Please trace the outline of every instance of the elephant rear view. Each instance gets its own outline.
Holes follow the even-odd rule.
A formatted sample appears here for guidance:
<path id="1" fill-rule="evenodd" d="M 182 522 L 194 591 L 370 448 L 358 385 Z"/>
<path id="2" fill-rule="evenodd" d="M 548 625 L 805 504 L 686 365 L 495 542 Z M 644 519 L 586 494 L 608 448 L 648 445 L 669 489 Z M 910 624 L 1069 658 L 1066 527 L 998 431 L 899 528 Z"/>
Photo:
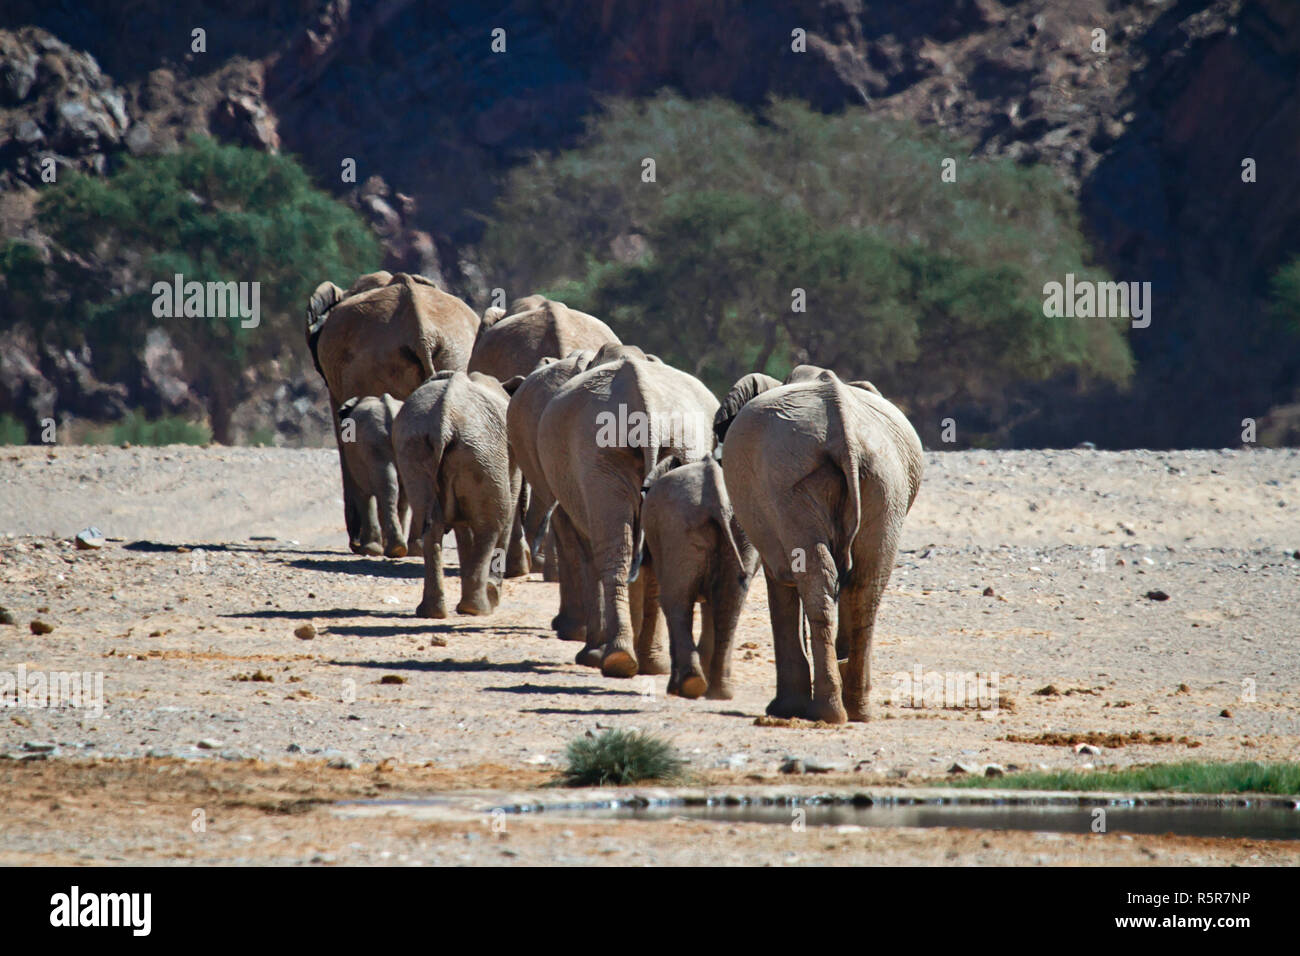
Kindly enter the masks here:
<path id="1" fill-rule="evenodd" d="M 439 289 L 424 276 L 379 272 L 360 276 L 347 292 L 330 282 L 322 282 L 309 299 L 306 321 L 306 338 L 314 363 L 326 383 L 337 432 L 339 405 L 352 396 L 389 394 L 403 401 L 434 371 L 466 368 L 479 324 L 478 317 L 462 300 Z M 363 552 L 362 495 L 340 444 L 340 456 L 346 524 L 352 551 Z"/>
<path id="2" fill-rule="evenodd" d="M 354 397 L 342 403 L 339 410 L 341 451 L 360 495 L 361 521 L 361 542 L 363 553 L 398 558 L 409 553 L 405 530 L 407 503 L 399 478 L 391 439 L 392 425 L 403 404 L 386 393 L 382 397 L 372 396 Z"/>
<path id="3" fill-rule="evenodd" d="M 731 652 L 735 630 L 759 557 L 736 520 L 725 486 L 722 470 L 712 456 L 667 472 L 649 486 L 642 509 L 642 522 L 651 572 L 656 579 L 660 604 L 669 629 L 672 669 L 667 693 L 689 698 L 732 699 L 734 694 L 731 682 Z M 701 635 L 697 646 L 692 632 L 695 603 L 701 602 Z"/>
<path id="4" fill-rule="evenodd" d="M 714 445 L 711 424 L 719 403 L 700 381 L 629 346 L 605 346 L 594 356 L 591 367 L 566 383 L 547 404 L 538 425 L 537 448 L 546 483 L 558 502 L 552 519 L 566 562 L 572 561 L 579 570 L 587 624 L 585 645 L 576 662 L 600 667 L 606 676 L 623 677 L 668 672 L 669 664 L 658 637 L 659 614 L 654 597 L 641 586 L 629 593 L 634 544 L 638 540 L 642 485 L 660 459 L 671 457 L 684 464 L 709 456 Z M 638 616 L 637 641 L 632 643 Z"/>
<path id="5" fill-rule="evenodd" d="M 413 392 L 394 421 L 393 441 L 398 467 L 411 507 L 412 534 L 422 537 L 425 568 L 424 592 L 416 616 L 439 618 L 447 617 L 443 588 L 441 541 L 447 529 L 456 534 L 463 594 L 456 610 L 464 614 L 488 614 L 497 608 L 520 478 L 506 441 L 507 393 L 494 378 L 476 373 L 439 372 Z"/>
<path id="6" fill-rule="evenodd" d="M 774 716 L 800 716 L 834 723 L 868 719 L 869 661 L 876 612 L 892 570 L 903 523 L 921 484 L 923 460 L 920 440 L 903 414 L 866 382 L 844 383 L 831 371 L 802 365 L 782 384 L 748 382 L 753 397 L 741 406 L 726 431 L 723 462 L 726 484 L 737 518 L 763 559 L 777 662 L 777 692 L 767 711 Z M 808 621 L 814 668 L 811 685 L 807 658 L 799 635 L 800 605 Z M 837 651 L 847 655 L 842 685 Z M 837 611 L 840 641 L 834 641 Z"/>
<path id="7" fill-rule="evenodd" d="M 515 312 L 502 316 L 500 310 L 488 310 L 479 329 L 467 369 L 491 375 L 504 382 L 517 375 L 528 376 L 543 358 L 562 359 L 577 350 L 596 350 L 607 344 L 619 344 L 619 339 L 607 325 L 596 317 L 568 308 L 564 303 L 552 301 L 539 296 L 533 296 L 515 303 Z"/>

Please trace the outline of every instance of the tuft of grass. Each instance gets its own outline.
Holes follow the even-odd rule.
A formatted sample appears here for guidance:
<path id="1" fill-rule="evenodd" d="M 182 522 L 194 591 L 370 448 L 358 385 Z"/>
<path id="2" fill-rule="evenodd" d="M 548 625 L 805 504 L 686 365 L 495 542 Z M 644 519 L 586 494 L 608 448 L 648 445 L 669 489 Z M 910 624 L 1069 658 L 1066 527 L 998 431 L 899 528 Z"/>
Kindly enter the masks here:
<path id="1" fill-rule="evenodd" d="M 631 732 L 614 729 L 605 731 L 594 737 L 581 737 L 570 742 L 566 750 L 567 764 L 564 783 L 570 786 L 626 785 L 647 780 L 670 780 L 681 776 L 684 763 L 671 744 L 664 740 L 638 731 Z"/>
<path id="2" fill-rule="evenodd" d="M 26 430 L 21 421 L 11 414 L 0 414 L 0 445 L 21 445 L 27 443 Z"/>
<path id="3" fill-rule="evenodd" d="M 175 444 L 198 445 L 208 444 L 212 438 L 211 428 L 204 424 L 195 424 L 181 417 L 165 416 L 151 421 L 133 410 L 120 422 L 104 428 L 90 430 L 83 440 L 83 445 L 110 444 L 118 445 L 128 443 L 134 446 L 162 446 Z"/>
<path id="4" fill-rule="evenodd" d="M 1289 796 L 1300 794 L 1300 763 L 1226 763 L 1182 762 L 1104 771 L 1066 771 L 1017 773 L 1002 777 L 976 777 L 955 782 L 954 786 L 972 788 L 1080 791 L 1168 791 L 1188 793 L 1253 793 Z"/>

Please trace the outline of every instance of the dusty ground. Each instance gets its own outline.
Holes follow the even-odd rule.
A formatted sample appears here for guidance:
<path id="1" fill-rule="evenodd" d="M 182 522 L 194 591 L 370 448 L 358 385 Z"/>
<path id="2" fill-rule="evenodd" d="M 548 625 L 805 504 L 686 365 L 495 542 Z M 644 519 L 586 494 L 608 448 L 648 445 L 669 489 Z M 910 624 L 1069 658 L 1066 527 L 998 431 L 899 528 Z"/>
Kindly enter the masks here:
<path id="1" fill-rule="evenodd" d="M 421 562 L 358 558 L 345 551 L 335 454 L 331 450 L 23 448 L 0 450 L 0 600 L 17 623 L 0 627 L 0 676 L 75 671 L 103 674 L 104 710 L 11 706 L 0 718 L 0 787 L 0 861 L 603 862 L 1295 862 L 1291 848 L 1254 841 L 1107 839 L 934 831 L 780 834 L 760 824 L 639 823 L 566 825 L 521 819 L 502 837 L 475 825 L 349 815 L 315 801 L 358 795 L 540 785 L 550 780 L 568 739 L 599 727 L 637 727 L 671 737 L 703 778 L 717 783 L 774 782 L 787 755 L 831 766 L 841 780 L 905 784 L 943 776 L 954 762 L 1052 768 L 1187 759 L 1300 759 L 1300 660 L 1294 649 L 1300 599 L 1300 453 L 1293 451 L 1106 453 L 1078 451 L 933 453 L 879 620 L 874 658 L 873 721 L 838 729 L 754 726 L 772 692 L 774 673 L 762 582 L 751 593 L 739 636 L 737 700 L 690 702 L 664 696 L 665 677 L 616 683 L 571 663 L 576 646 L 549 637 L 557 590 L 537 577 L 509 582 L 500 611 L 490 619 L 415 620 Z M 1002 706 L 996 711 L 904 707 L 890 698 L 915 671 L 995 673 Z M 1167 742 L 1108 746 L 1091 756 L 1060 742 L 1081 734 L 1113 744 L 1132 732 Z M 69 538 L 90 524 L 111 538 L 102 550 L 75 551 Z M 206 832 L 192 832 L 192 810 L 206 809 Z M 320 630 L 312 641 L 293 636 L 306 621 Z"/>

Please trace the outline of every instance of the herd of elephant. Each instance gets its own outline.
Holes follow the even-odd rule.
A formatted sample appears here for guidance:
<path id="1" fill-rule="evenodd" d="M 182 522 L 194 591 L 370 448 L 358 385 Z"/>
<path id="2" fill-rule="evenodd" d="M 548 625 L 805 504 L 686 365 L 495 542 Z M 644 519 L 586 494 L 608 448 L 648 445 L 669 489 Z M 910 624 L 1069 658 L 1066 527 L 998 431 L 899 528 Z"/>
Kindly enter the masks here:
<path id="1" fill-rule="evenodd" d="M 768 714 L 838 723 L 868 719 L 869 662 L 876 611 L 893 567 L 901 529 L 922 481 L 922 446 L 907 418 L 868 381 L 843 381 L 829 370 L 803 364 L 782 382 L 758 372 L 742 377 L 720 403 L 699 380 L 620 340 L 602 320 L 536 295 L 478 316 L 465 303 L 421 276 L 380 272 L 362 276 L 346 291 L 326 281 L 311 296 L 307 312 L 307 345 L 329 391 L 340 452 L 346 527 L 353 552 L 392 558 L 423 554 L 426 577 L 417 616 L 445 618 L 441 548 L 446 531 L 455 534 L 462 586 L 458 614 L 490 614 L 497 606 L 504 578 L 540 570 L 559 585 L 560 609 L 550 625 L 560 639 L 584 642 L 575 660 L 613 677 L 668 673 L 670 695 L 731 699 L 731 647 L 742 605 L 760 562 L 766 579 L 778 681 Z M 696 603 L 701 605 L 699 640 L 693 630 Z"/>

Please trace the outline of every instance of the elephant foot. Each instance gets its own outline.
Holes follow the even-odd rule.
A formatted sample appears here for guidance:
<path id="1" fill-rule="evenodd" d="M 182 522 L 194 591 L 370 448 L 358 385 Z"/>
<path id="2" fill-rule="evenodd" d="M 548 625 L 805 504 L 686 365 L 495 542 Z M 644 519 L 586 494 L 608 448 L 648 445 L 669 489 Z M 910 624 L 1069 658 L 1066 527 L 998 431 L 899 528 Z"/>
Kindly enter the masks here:
<path id="1" fill-rule="evenodd" d="M 825 722 L 831 724 L 842 724 L 847 722 L 848 715 L 840 699 L 826 700 L 814 699 L 808 706 L 806 715 L 809 720 Z"/>
<path id="2" fill-rule="evenodd" d="M 383 547 L 378 541 L 372 541 L 365 544 L 362 548 L 361 552 L 368 556 L 373 556 L 377 557 L 383 555 Z"/>
<path id="3" fill-rule="evenodd" d="M 849 722 L 870 722 L 870 711 L 868 706 L 862 705 L 853 705 L 846 703 L 845 708 L 847 718 Z"/>
<path id="4" fill-rule="evenodd" d="M 705 695 L 707 699 L 714 700 L 730 700 L 734 699 L 734 690 L 731 684 L 726 682 L 721 682 L 716 684 L 710 683 L 707 691 Z"/>
<path id="5" fill-rule="evenodd" d="M 646 654 L 637 658 L 637 673 L 644 675 L 666 675 L 671 673 L 671 663 L 665 656 Z"/>
<path id="6" fill-rule="evenodd" d="M 601 663 L 601 671 L 604 676 L 616 678 L 630 678 L 636 676 L 638 672 L 638 663 L 636 657 L 630 652 L 622 650 L 613 650 L 603 655 Z"/>
<path id="7" fill-rule="evenodd" d="M 350 551 L 354 554 L 360 554 L 364 553 L 364 549 L 359 541 L 351 540 L 350 539 L 349 544 Z"/>
<path id="8" fill-rule="evenodd" d="M 573 622 L 558 614 L 552 620 L 550 626 L 560 640 L 571 641 L 586 641 L 586 625 Z"/>
<path id="9" fill-rule="evenodd" d="M 444 619 L 448 617 L 447 611 L 445 605 L 440 603 L 426 602 L 422 602 L 416 607 L 415 615 L 420 618 L 437 619 Z"/>
<path id="10" fill-rule="evenodd" d="M 397 544 L 392 546 L 385 551 L 384 556 L 391 559 L 404 558 L 407 554 L 407 549 L 405 545 L 401 544 Z"/>
<path id="11" fill-rule="evenodd" d="M 422 541 L 418 540 L 414 542 L 408 542 L 406 550 L 407 555 L 412 556 L 421 557 L 424 555 Z"/>
<path id="12" fill-rule="evenodd" d="M 462 599 L 457 605 L 456 610 L 458 614 L 472 616 L 484 616 L 492 614 L 495 608 L 494 603 L 489 600 L 486 603 L 475 600 Z"/>
<path id="13" fill-rule="evenodd" d="M 527 557 L 509 559 L 506 564 L 505 575 L 506 578 L 513 578 L 524 577 L 530 573 L 530 564 Z"/>
<path id="14" fill-rule="evenodd" d="M 701 675 L 692 674 L 685 677 L 680 683 L 678 689 L 678 695 L 687 699 L 697 699 L 706 693 L 708 689 L 708 681 Z"/>
<path id="15" fill-rule="evenodd" d="M 540 566 L 544 581 L 554 583 L 559 582 L 559 572 L 554 561 L 546 561 Z"/>
<path id="16" fill-rule="evenodd" d="M 575 658 L 575 663 L 585 666 L 596 668 L 601 668 L 603 655 L 602 648 L 587 646 L 578 652 Z"/>
<path id="17" fill-rule="evenodd" d="M 767 706 L 765 713 L 769 716 L 780 718 L 804 717 L 809 708 L 810 698 L 788 695 L 775 697 Z"/>

